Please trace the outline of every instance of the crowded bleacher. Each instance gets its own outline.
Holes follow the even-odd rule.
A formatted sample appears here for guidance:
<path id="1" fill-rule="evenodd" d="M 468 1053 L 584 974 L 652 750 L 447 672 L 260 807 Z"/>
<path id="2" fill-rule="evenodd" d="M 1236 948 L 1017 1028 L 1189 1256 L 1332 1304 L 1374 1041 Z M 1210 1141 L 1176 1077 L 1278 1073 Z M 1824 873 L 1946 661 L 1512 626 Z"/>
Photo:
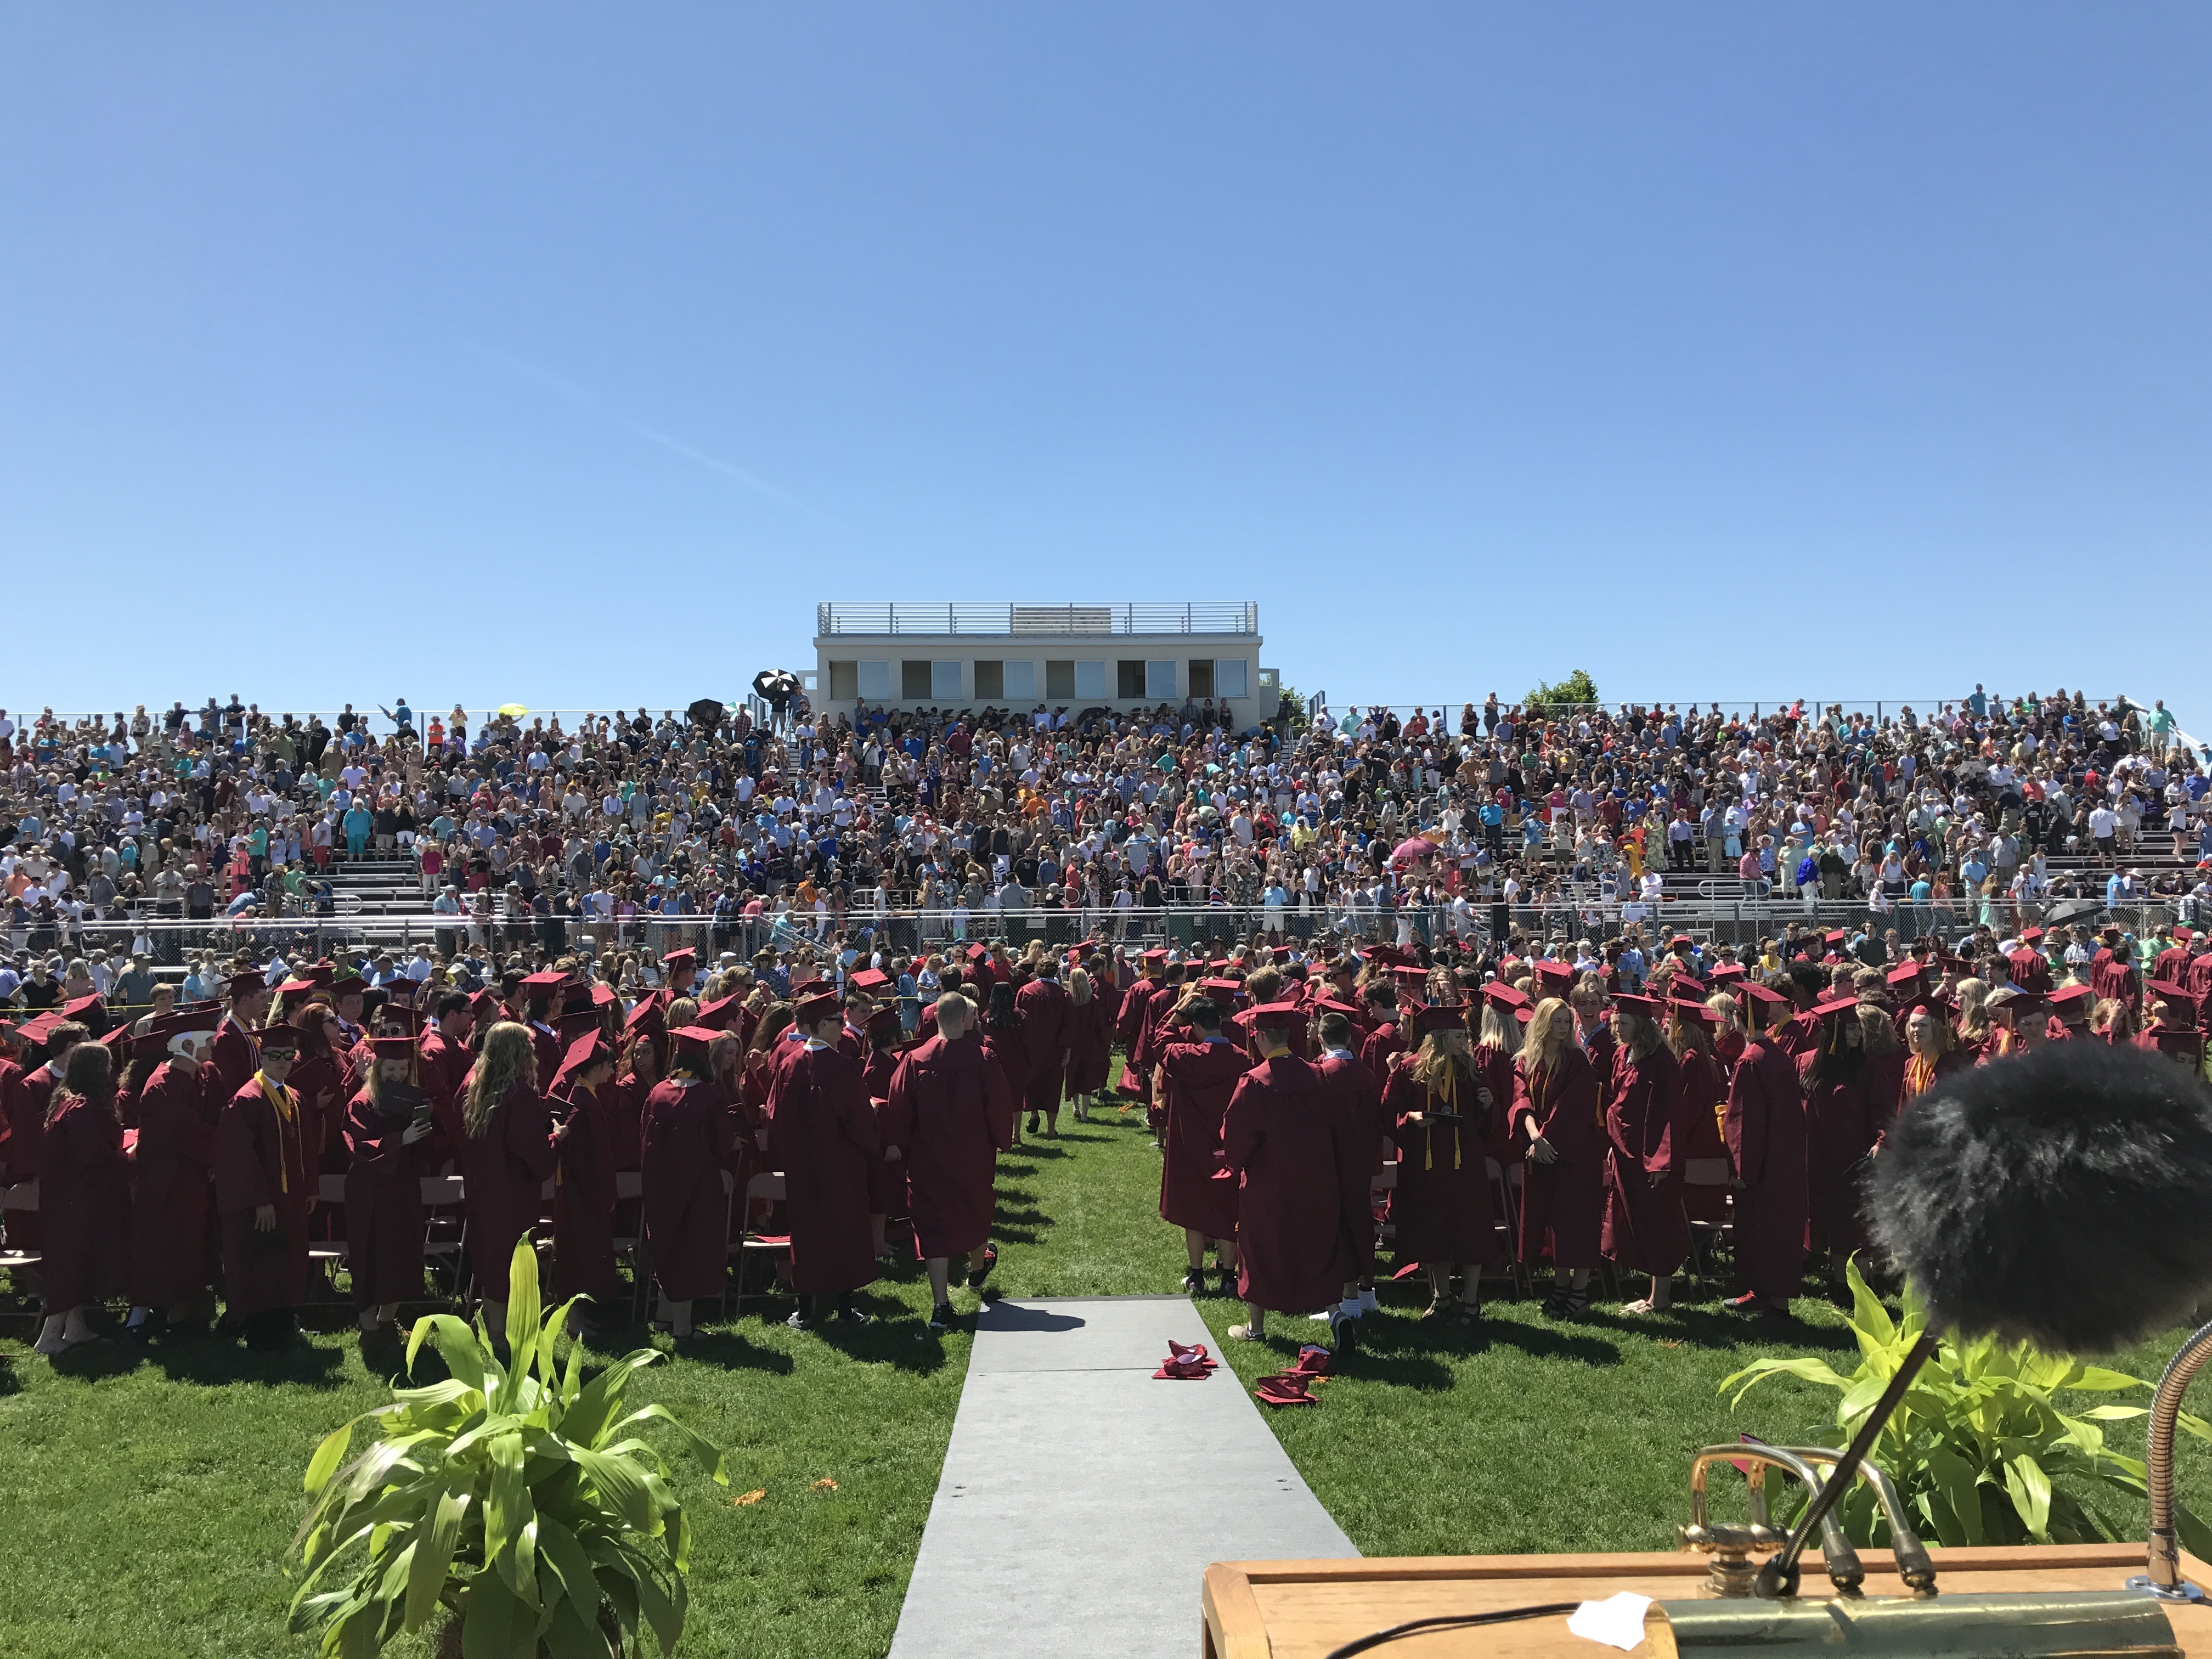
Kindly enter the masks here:
<path id="1" fill-rule="evenodd" d="M 48 1352 L 100 1336 L 112 1300 L 139 1337 L 186 1319 L 220 1289 L 227 1329 L 269 1343 L 342 1279 L 369 1336 L 427 1294 L 500 1303 L 507 1249 L 533 1229 L 550 1244 L 556 1282 L 689 1335 L 694 1303 L 728 1298 L 748 1240 L 805 1237 L 812 1200 L 775 1151 L 785 1051 L 842 1048 L 886 1107 L 901 1060 L 943 1037 L 962 995 L 1011 1101 L 1000 1144 L 1109 1098 L 1146 1106 L 1168 1170 L 1203 1174 L 1226 1157 L 1218 1091 L 1176 1080 L 1193 1033 L 1354 1060 L 1371 1082 L 1376 1222 L 1340 1312 L 1373 1306 L 1372 1251 L 1413 1229 L 1443 1311 L 1476 1310 L 1479 1273 L 1556 1270 L 1547 1308 L 1572 1317 L 1596 1269 L 1650 1275 L 1653 1307 L 1707 1231 L 1734 1252 L 1746 1312 L 1785 1311 L 1803 1249 L 1832 1266 L 1856 1239 L 1852 1181 L 1899 1107 L 1948 1069 L 2052 1040 L 2101 1038 L 2203 1063 L 2196 1029 L 2212 988 L 2212 824 L 2207 760 L 2160 703 L 1974 690 L 1931 709 L 1505 703 L 1338 711 L 1286 696 L 1271 719 L 1240 726 L 1223 703 L 1017 709 L 696 704 L 683 713 L 417 715 L 406 703 L 301 718 L 229 700 L 75 720 L 0 711 L 7 940 L 0 974 L 6 1269 Z M 1744 1089 L 1784 1090 L 1802 1095 L 1797 1210 L 1746 1171 Z M 892 1115 L 867 1149 L 867 1259 L 917 1225 Z M 775 1270 L 797 1320 L 860 1316 L 799 1246 Z M 1633 1139 L 1664 1199 L 1620 1190 L 1605 1140 L 1560 1104 L 1571 1093 Z M 1233 1271 L 1235 1222 L 1187 1222 L 1194 1284 L 1207 1250 Z M 1439 1146 L 1465 1181 L 1431 1181 Z M 1480 1111 L 1443 1111 L 1461 1080 Z"/>

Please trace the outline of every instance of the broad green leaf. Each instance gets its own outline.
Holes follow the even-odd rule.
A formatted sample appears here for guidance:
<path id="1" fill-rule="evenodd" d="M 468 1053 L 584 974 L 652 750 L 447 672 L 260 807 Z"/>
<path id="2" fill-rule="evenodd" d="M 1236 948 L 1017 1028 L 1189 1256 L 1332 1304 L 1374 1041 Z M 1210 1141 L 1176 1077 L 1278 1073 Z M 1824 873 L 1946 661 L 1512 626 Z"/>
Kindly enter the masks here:
<path id="1" fill-rule="evenodd" d="M 2198 1439 L 2212 1440 L 2212 1424 L 2208 1424 L 2204 1419 L 2182 1411 L 2177 1417 L 2178 1427 Z"/>
<path id="2" fill-rule="evenodd" d="M 494 1566 L 516 1597 L 535 1607 L 534 1553 L 526 1531 L 536 1511 L 523 1475 L 523 1450 L 520 1433 L 511 1432 L 496 1436 L 486 1443 L 486 1454 L 492 1469 L 488 1500 L 484 1510 L 484 1552 L 487 1564 Z"/>
<path id="3" fill-rule="evenodd" d="M 530 1235 L 526 1231 L 518 1238 L 511 1258 L 505 1332 L 512 1373 L 519 1376 L 529 1368 L 541 1330 L 541 1309 L 537 1255 Z"/>
<path id="4" fill-rule="evenodd" d="M 1894 1350 L 1897 1336 L 1896 1326 L 1863 1279 L 1855 1254 L 1846 1262 L 1846 1275 L 1853 1297 L 1852 1324 L 1863 1352 L 1869 1360 L 1881 1360 Z"/>
<path id="5" fill-rule="evenodd" d="M 665 1407 L 654 1403 L 640 1408 L 611 1426 L 610 1432 L 618 1432 L 632 1425 L 647 1420 L 665 1421 L 674 1428 L 688 1450 L 717 1483 L 726 1487 L 730 1483 L 721 1451 L 674 1416 Z"/>
<path id="6" fill-rule="evenodd" d="M 2048 1542 L 2051 1487 L 2049 1477 L 2033 1456 L 2023 1454 L 2008 1460 L 2002 1468 L 2007 1486 L 2015 1508 L 2033 1536 L 2039 1542 Z"/>
<path id="7" fill-rule="evenodd" d="M 2090 1408 L 2077 1414 L 2083 1418 L 2098 1421 L 2130 1419 L 2148 1416 L 2148 1408 L 2107 1405 Z"/>
<path id="8" fill-rule="evenodd" d="M 646 1622 L 652 1629 L 665 1656 L 672 1652 L 684 1625 L 683 1615 L 656 1571 L 641 1559 L 632 1581 L 636 1587 L 640 1607 Z"/>
<path id="9" fill-rule="evenodd" d="M 497 1572 L 485 1571 L 476 1576 L 469 1593 L 464 1626 L 462 1650 L 464 1659 L 516 1659 L 517 1654 L 528 1654 L 528 1638 L 535 1626 L 534 1615 L 514 1595 Z"/>
<path id="10" fill-rule="evenodd" d="M 538 1518 L 538 1557 L 542 1571 L 550 1571 L 558 1580 L 563 1595 L 592 1612 L 596 1612 L 599 1595 L 591 1560 L 572 1531 L 541 1510 Z"/>
<path id="11" fill-rule="evenodd" d="M 2175 1507 L 2177 1535 L 2183 1547 L 2200 1560 L 2212 1560 L 2212 1528 L 2185 1505 L 2177 1500 Z"/>
<path id="12" fill-rule="evenodd" d="M 588 1614 L 577 1602 L 564 1599 L 554 1606 L 541 1638 L 551 1659 L 607 1659 L 609 1644 L 596 1625 L 596 1587 Z"/>
<path id="13" fill-rule="evenodd" d="M 2143 1380 L 2112 1370 L 2097 1367 L 2084 1366 L 2063 1385 L 2068 1388 L 2088 1391 L 2113 1391 L 2148 1386 Z"/>
<path id="14" fill-rule="evenodd" d="M 1764 1358 L 1723 1380 L 1717 1389 L 1723 1393 L 1741 1382 L 1732 1405 L 1739 1404 L 1752 1387 L 1774 1376 L 1787 1375 L 1841 1391 L 1849 1386 L 1823 1361 L 1806 1356 L 1790 1359 Z"/>
<path id="15" fill-rule="evenodd" d="M 362 1419 L 356 1416 L 333 1431 L 319 1443 L 308 1465 L 303 1482 L 305 1491 L 310 1494 L 319 1494 L 340 1467 L 350 1445 L 354 1427 Z"/>
<path id="16" fill-rule="evenodd" d="M 617 1410 L 623 1393 L 634 1373 L 662 1359 L 659 1352 L 649 1348 L 635 1351 L 612 1363 L 584 1387 L 563 1419 L 563 1433 L 569 1440 L 596 1446 L 605 1426 Z"/>
<path id="17" fill-rule="evenodd" d="M 1975 1469 L 1964 1459 L 1948 1451 L 1939 1450 L 1930 1453 L 1927 1465 L 1937 1489 L 1954 1516 L 1958 1533 L 1966 1545 L 1978 1546 L 1984 1542 L 1981 1505 Z"/>
<path id="18" fill-rule="evenodd" d="M 422 1629 L 439 1605 L 463 1522 L 472 1496 L 465 1489 L 446 1491 L 439 1498 L 427 1538 L 418 1539 L 407 1590 L 404 1623 L 409 1630 Z"/>
<path id="19" fill-rule="evenodd" d="M 417 1320 L 411 1334 L 406 1354 L 406 1370 L 411 1375 L 417 1355 L 425 1340 L 432 1338 L 452 1376 L 479 1392 L 483 1392 L 485 1377 L 483 1351 L 473 1329 L 452 1315 L 436 1314 Z"/>
<path id="20" fill-rule="evenodd" d="M 651 1530 L 657 1518 L 643 1474 L 624 1459 L 586 1448 L 574 1448 L 574 1456 L 587 1479 L 604 1499 L 617 1510 L 629 1525 L 641 1530 Z"/>

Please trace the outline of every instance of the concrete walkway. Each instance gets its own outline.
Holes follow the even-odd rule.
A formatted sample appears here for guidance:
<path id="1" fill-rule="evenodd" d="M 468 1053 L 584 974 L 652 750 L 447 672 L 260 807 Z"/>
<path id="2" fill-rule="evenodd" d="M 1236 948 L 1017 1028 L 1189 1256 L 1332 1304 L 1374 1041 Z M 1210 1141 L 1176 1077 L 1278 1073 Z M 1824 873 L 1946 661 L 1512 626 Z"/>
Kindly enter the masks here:
<path id="1" fill-rule="evenodd" d="M 1175 1296 L 1000 1301 L 981 1313 L 949 1449 L 890 1652 L 892 1659 L 966 1659 L 992 1652 L 1188 1657 L 1197 1649 L 1203 1568 L 1220 1559 L 1350 1557 L 1358 1553 L 1304 1485 L 1244 1387 L 1226 1364 L 1204 1382 L 1153 1381 L 1170 1339 L 1219 1347 L 1188 1297 Z"/>

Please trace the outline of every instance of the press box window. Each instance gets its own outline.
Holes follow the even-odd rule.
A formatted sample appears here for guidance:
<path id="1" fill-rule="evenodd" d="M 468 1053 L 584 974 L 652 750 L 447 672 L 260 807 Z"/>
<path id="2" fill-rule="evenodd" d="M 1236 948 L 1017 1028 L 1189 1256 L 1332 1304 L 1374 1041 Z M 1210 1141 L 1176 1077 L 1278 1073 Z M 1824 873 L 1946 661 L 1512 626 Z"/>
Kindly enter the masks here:
<path id="1" fill-rule="evenodd" d="M 891 666 L 888 660 L 860 660 L 855 665 L 857 672 L 857 696 L 859 699 L 874 702 L 887 702 L 893 699 Z"/>
<path id="2" fill-rule="evenodd" d="M 1037 699 L 1036 665 L 1033 660 L 1003 662 L 1003 696 L 1009 703 L 1033 703 Z"/>
<path id="3" fill-rule="evenodd" d="M 829 663 L 829 696 L 832 702 L 853 701 L 859 697 L 857 665 L 856 662 L 833 660 Z"/>
<path id="4" fill-rule="evenodd" d="M 1194 699 L 1211 699 L 1214 695 L 1214 659 L 1191 659 L 1187 666 L 1188 696 Z"/>
<path id="5" fill-rule="evenodd" d="M 1000 702 L 1004 696 L 1004 663 L 999 660 L 978 659 L 974 664 L 975 696 L 978 701 L 989 703 Z"/>
<path id="6" fill-rule="evenodd" d="M 1176 696 L 1177 664 L 1173 660 L 1149 661 L 1146 664 L 1144 695 L 1148 701 L 1162 702 L 1173 700 Z"/>
<path id="7" fill-rule="evenodd" d="M 1074 697 L 1090 702 L 1103 702 L 1108 696 L 1107 664 L 1103 660 L 1086 661 L 1078 660 L 1073 665 Z"/>
<path id="8" fill-rule="evenodd" d="M 1048 660 L 1046 664 L 1046 696 L 1048 701 L 1073 699 L 1075 696 L 1076 664 L 1071 660 Z"/>
<path id="9" fill-rule="evenodd" d="M 930 697 L 939 703 L 960 702 L 963 697 L 963 663 L 957 660 L 935 660 L 930 665 L 931 675 Z"/>
<path id="10" fill-rule="evenodd" d="M 1116 696 L 1120 700 L 1133 701 L 1141 699 L 1146 696 L 1146 664 L 1141 660 L 1123 659 L 1117 662 Z"/>
<path id="11" fill-rule="evenodd" d="M 1248 696 L 1248 663 L 1246 659 L 1217 659 L 1214 664 L 1214 696 L 1218 699 L 1243 699 Z"/>

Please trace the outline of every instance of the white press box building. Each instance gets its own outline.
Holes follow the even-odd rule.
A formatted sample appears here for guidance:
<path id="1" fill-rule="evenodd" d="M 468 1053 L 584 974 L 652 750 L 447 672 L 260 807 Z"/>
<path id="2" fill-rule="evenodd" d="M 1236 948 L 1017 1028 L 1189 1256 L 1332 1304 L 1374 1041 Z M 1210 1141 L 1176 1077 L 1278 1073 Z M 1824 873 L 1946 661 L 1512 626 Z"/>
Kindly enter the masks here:
<path id="1" fill-rule="evenodd" d="M 833 710 L 856 702 L 895 708 L 1116 708 L 1227 700 L 1240 727 L 1273 716 L 1280 696 L 1278 675 L 1259 663 L 1261 643 L 1255 603 L 1187 604 L 866 603 L 823 602 L 817 606 L 817 665 L 809 691 L 817 707 Z"/>

